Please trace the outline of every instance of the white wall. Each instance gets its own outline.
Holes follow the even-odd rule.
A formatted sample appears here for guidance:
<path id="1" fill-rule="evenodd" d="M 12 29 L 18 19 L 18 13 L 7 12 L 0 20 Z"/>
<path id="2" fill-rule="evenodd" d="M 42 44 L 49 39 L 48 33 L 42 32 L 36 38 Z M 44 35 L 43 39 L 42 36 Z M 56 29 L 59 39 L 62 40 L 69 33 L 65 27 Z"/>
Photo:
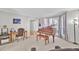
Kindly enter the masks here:
<path id="1" fill-rule="evenodd" d="M 73 19 L 77 17 L 79 17 L 79 11 L 70 11 L 72 12 L 68 12 L 67 15 L 67 26 L 68 38 L 69 41 L 74 42 L 74 30 Z M 79 28 L 76 24 L 76 35 L 77 43 L 79 43 Z M 79 20 L 79 19 L 78 18 L 78 20 Z"/>
<path id="2" fill-rule="evenodd" d="M 16 30 L 19 28 L 25 28 L 23 29 L 28 30 L 28 34 L 29 34 L 30 26 L 29 20 L 27 19 L 28 18 L 20 15 L 9 13 L 0 11 L 0 27 L 1 29 L 3 25 L 7 25 L 8 29 L 9 27 L 9 32 L 11 28 L 14 28 Z M 20 18 L 21 20 L 21 24 L 13 24 L 13 18 Z"/>

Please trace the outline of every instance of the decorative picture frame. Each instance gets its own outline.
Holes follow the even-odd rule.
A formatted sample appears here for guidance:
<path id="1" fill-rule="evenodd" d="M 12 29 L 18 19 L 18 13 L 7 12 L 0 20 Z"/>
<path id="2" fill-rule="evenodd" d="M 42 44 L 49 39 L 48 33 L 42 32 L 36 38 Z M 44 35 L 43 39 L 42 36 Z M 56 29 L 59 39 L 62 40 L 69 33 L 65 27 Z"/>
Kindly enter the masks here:
<path id="1" fill-rule="evenodd" d="M 13 18 L 13 24 L 21 24 L 21 19 L 17 18 Z"/>

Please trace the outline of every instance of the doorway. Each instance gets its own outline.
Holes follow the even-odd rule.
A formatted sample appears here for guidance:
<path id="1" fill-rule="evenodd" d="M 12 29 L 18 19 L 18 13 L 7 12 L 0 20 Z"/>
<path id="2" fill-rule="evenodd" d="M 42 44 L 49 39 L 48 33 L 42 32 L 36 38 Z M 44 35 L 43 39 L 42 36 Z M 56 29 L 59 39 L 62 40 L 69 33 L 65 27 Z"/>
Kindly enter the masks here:
<path id="1" fill-rule="evenodd" d="M 38 29 L 38 20 L 31 20 L 30 23 L 30 35 L 35 35 Z"/>

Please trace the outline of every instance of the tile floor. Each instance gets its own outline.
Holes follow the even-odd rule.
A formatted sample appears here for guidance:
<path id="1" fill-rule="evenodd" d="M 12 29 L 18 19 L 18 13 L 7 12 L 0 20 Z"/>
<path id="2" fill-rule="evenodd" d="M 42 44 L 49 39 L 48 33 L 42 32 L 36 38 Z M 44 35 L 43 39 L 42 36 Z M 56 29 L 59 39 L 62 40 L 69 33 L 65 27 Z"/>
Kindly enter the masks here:
<path id="1" fill-rule="evenodd" d="M 79 48 L 79 45 L 75 45 L 64 40 L 57 37 L 55 37 L 55 43 L 52 42 L 52 37 L 50 37 L 49 42 L 49 44 L 45 45 L 44 40 L 41 40 L 37 41 L 35 37 L 31 37 L 29 38 L 24 40 L 20 39 L 15 41 L 12 43 L 7 44 L 3 45 L 0 46 L 0 51 L 30 51 L 32 47 L 36 47 L 36 50 L 39 51 L 47 51 L 53 49 L 55 49 L 55 46 L 60 46 L 62 48 Z"/>

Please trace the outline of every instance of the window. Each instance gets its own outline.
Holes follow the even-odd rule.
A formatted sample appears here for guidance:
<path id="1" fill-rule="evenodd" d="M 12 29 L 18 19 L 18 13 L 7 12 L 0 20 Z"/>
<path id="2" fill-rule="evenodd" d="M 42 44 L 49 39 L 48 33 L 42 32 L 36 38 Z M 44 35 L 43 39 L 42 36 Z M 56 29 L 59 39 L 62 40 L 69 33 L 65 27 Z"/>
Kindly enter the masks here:
<path id="1" fill-rule="evenodd" d="M 53 20 L 54 19 L 50 18 L 48 20 L 49 25 L 48 23 L 49 27 L 51 25 L 53 25 Z"/>

